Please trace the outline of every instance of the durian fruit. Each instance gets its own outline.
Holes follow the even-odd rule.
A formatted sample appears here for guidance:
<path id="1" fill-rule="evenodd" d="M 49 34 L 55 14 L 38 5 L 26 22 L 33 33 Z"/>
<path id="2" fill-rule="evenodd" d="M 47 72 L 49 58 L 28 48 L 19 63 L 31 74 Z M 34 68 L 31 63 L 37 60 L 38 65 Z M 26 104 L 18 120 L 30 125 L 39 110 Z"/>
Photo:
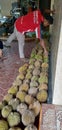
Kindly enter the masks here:
<path id="1" fill-rule="evenodd" d="M 19 100 L 16 98 L 14 98 L 10 100 L 8 104 L 11 105 L 13 110 L 17 110 L 16 109 L 19 104 Z"/>
<path id="2" fill-rule="evenodd" d="M 46 102 L 47 100 L 48 95 L 46 90 L 42 90 L 38 92 L 36 96 L 39 102 Z"/>
<path id="3" fill-rule="evenodd" d="M 34 69 L 34 65 L 29 65 L 29 68 L 27 68 L 33 70 Z"/>
<path id="4" fill-rule="evenodd" d="M 27 127 L 26 126 L 24 130 L 37 130 L 36 126 L 33 124 L 29 124 Z"/>
<path id="5" fill-rule="evenodd" d="M 37 50 L 33 49 L 30 57 L 34 59 L 36 55 L 36 51 Z"/>
<path id="6" fill-rule="evenodd" d="M 42 90 L 48 90 L 48 85 L 44 83 L 42 85 L 41 83 L 38 87 L 40 92 L 41 89 Z"/>
<path id="7" fill-rule="evenodd" d="M 8 105 L 7 105 L 5 106 L 4 106 L 1 112 L 3 118 L 7 118 L 11 111 L 12 111 L 12 107 Z"/>
<path id="8" fill-rule="evenodd" d="M 24 73 L 25 74 L 28 67 L 28 63 L 25 63 L 24 65 L 19 68 L 19 73 Z"/>
<path id="9" fill-rule="evenodd" d="M 16 94 L 18 91 L 18 87 L 12 86 L 11 86 L 8 91 L 9 94 L 16 95 Z"/>
<path id="10" fill-rule="evenodd" d="M 4 100 L 8 103 L 13 97 L 13 95 L 9 93 L 7 94 L 3 97 L 3 101 Z"/>
<path id="11" fill-rule="evenodd" d="M 9 128 L 9 130 L 23 130 L 21 128 L 17 127 L 11 127 L 13 128 Z"/>
<path id="12" fill-rule="evenodd" d="M 28 91 L 28 94 L 33 95 L 31 96 L 35 97 L 38 91 L 38 88 L 32 87 L 30 87 Z"/>
<path id="13" fill-rule="evenodd" d="M 31 58 L 30 57 L 29 64 L 30 65 L 34 65 L 35 59 Z"/>
<path id="14" fill-rule="evenodd" d="M 16 126 L 20 123 L 21 119 L 20 114 L 17 112 L 12 112 L 8 115 L 7 120 L 8 122 L 10 127 L 12 127 Z"/>
<path id="15" fill-rule="evenodd" d="M 41 71 L 40 76 L 40 77 L 47 76 L 48 78 L 48 72 Z"/>
<path id="16" fill-rule="evenodd" d="M 25 97 L 25 102 L 29 105 L 33 102 L 34 98 L 30 95 L 28 93 Z"/>
<path id="17" fill-rule="evenodd" d="M 42 56 L 43 50 L 44 49 L 39 49 L 38 53 L 37 54 Z"/>
<path id="18" fill-rule="evenodd" d="M 3 103 L 1 102 L 0 102 L 0 109 L 1 111 L 3 107 Z"/>
<path id="19" fill-rule="evenodd" d="M 19 88 L 19 91 L 23 91 L 28 92 L 29 86 L 27 83 L 23 83 Z"/>
<path id="20" fill-rule="evenodd" d="M 27 79 L 31 79 L 32 75 L 29 71 L 28 73 L 27 73 L 25 78 Z"/>
<path id="21" fill-rule="evenodd" d="M 16 95 L 17 98 L 22 102 L 26 101 L 25 100 L 26 92 L 22 91 L 18 91 Z"/>
<path id="22" fill-rule="evenodd" d="M 17 79 L 13 82 L 13 86 L 17 86 L 16 87 L 21 85 L 22 84 L 22 80 L 15 78 Z"/>
<path id="23" fill-rule="evenodd" d="M 38 80 L 40 84 L 43 83 L 49 84 L 48 83 L 48 77 L 44 75 L 45 76 L 40 76 L 39 80 Z"/>
<path id="24" fill-rule="evenodd" d="M 43 62 L 41 66 L 42 68 L 43 73 L 44 72 L 48 72 L 49 65 L 47 64 L 49 63 Z"/>
<path id="25" fill-rule="evenodd" d="M 23 114 L 22 115 L 22 123 L 26 126 L 30 124 L 30 123 L 34 123 L 35 121 L 35 115 L 33 111 L 29 110 L 25 110 Z"/>
<path id="26" fill-rule="evenodd" d="M 27 73 L 32 73 L 32 69 L 30 68 L 28 68 L 27 71 Z"/>
<path id="27" fill-rule="evenodd" d="M 43 55 L 43 62 L 44 62 L 48 63 L 49 61 L 49 59 L 47 55 Z"/>
<path id="28" fill-rule="evenodd" d="M 34 67 L 39 67 L 40 69 L 40 63 L 37 59 L 34 64 L 36 66 Z"/>
<path id="29" fill-rule="evenodd" d="M 35 57 L 36 60 L 43 62 L 43 57 L 41 55 L 37 54 Z"/>
<path id="30" fill-rule="evenodd" d="M 31 81 L 38 81 L 38 76 L 34 75 L 33 75 L 31 79 Z"/>
<path id="31" fill-rule="evenodd" d="M 35 114 L 35 116 L 39 115 L 41 107 L 41 106 L 40 102 L 36 100 L 37 101 L 34 101 L 31 105 L 30 103 L 29 109 L 33 110 Z"/>
<path id="32" fill-rule="evenodd" d="M 40 75 L 40 70 L 36 67 L 33 71 L 33 75 L 37 75 L 36 76 Z"/>
<path id="33" fill-rule="evenodd" d="M 7 102 L 3 100 L 3 101 L 0 102 L 0 110 L 2 110 L 5 105 L 6 107 L 7 103 Z"/>
<path id="34" fill-rule="evenodd" d="M 41 66 L 41 67 L 45 68 L 49 68 L 49 64 L 45 62 L 43 62 Z"/>
<path id="35" fill-rule="evenodd" d="M 28 79 L 24 79 L 23 84 L 29 84 L 30 82 L 30 80 Z"/>
<path id="36" fill-rule="evenodd" d="M 7 121 L 4 120 L 0 120 L 0 130 L 8 130 L 8 125 Z"/>
<path id="37" fill-rule="evenodd" d="M 28 107 L 27 106 L 25 103 L 20 103 L 17 107 L 17 111 L 21 114 L 23 114 L 25 110 L 27 110 Z"/>
<path id="38" fill-rule="evenodd" d="M 30 87 L 38 87 L 38 82 L 34 81 L 31 81 L 30 83 Z"/>
<path id="39" fill-rule="evenodd" d="M 23 73 L 20 73 L 17 77 L 17 79 L 22 80 L 24 80 L 25 77 Z"/>

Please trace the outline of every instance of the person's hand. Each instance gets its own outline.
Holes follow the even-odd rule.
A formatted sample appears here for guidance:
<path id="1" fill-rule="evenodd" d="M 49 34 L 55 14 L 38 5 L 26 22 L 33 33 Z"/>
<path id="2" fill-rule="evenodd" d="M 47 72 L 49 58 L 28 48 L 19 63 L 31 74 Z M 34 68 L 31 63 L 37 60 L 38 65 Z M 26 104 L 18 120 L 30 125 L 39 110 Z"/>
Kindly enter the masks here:
<path id="1" fill-rule="evenodd" d="M 44 53 L 47 57 L 48 55 L 48 51 L 46 50 L 44 50 Z"/>

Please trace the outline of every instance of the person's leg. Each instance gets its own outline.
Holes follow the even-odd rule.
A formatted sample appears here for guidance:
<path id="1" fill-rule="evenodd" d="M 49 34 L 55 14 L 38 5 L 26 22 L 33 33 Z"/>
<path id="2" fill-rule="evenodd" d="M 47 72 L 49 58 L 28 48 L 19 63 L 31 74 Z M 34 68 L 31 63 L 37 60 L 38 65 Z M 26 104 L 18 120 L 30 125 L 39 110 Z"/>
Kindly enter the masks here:
<path id="1" fill-rule="evenodd" d="M 8 44 L 10 44 L 16 37 L 15 32 L 15 28 L 14 31 L 8 38 L 6 42 Z"/>
<path id="2" fill-rule="evenodd" d="M 25 36 L 21 33 L 16 30 L 16 34 L 18 42 L 19 50 L 19 54 L 20 58 L 24 58 L 24 50 L 25 40 Z"/>

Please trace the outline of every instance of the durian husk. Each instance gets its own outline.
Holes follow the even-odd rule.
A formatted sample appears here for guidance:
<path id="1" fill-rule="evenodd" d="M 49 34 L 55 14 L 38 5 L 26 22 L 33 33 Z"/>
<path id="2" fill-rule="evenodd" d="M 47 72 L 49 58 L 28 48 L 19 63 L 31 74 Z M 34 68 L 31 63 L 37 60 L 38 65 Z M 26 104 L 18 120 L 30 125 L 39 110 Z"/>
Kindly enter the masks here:
<path id="1" fill-rule="evenodd" d="M 34 65 L 36 66 L 34 67 L 39 67 L 40 69 L 40 63 L 37 59 L 37 61 L 35 61 Z"/>
<path id="2" fill-rule="evenodd" d="M 36 67 L 33 71 L 33 75 L 37 75 L 36 76 L 40 75 L 40 70 Z"/>
<path id="3" fill-rule="evenodd" d="M 8 103 L 4 100 L 0 102 L 0 110 L 2 110 L 4 106 L 8 105 L 6 104 Z"/>
<path id="4" fill-rule="evenodd" d="M 49 64 L 45 62 L 43 62 L 41 66 L 43 68 L 49 68 Z"/>
<path id="5" fill-rule="evenodd" d="M 30 65 L 34 65 L 35 59 L 31 59 L 30 57 L 29 64 Z"/>
<path id="6" fill-rule="evenodd" d="M 23 91 L 18 91 L 16 95 L 17 98 L 22 102 L 26 101 L 25 100 L 26 93 Z"/>
<path id="7" fill-rule="evenodd" d="M 30 84 L 30 80 L 28 79 L 24 79 L 23 84 Z"/>
<path id="8" fill-rule="evenodd" d="M 43 51 L 43 49 L 40 50 L 40 48 L 37 54 L 42 55 Z"/>
<path id="9" fill-rule="evenodd" d="M 9 128 L 9 130 L 23 130 L 21 128 L 17 127 L 11 127 L 13 128 Z"/>
<path id="10" fill-rule="evenodd" d="M 11 105 L 13 110 L 17 110 L 16 109 L 19 104 L 19 100 L 16 98 L 14 98 L 10 100 L 8 104 Z"/>
<path id="11" fill-rule="evenodd" d="M 40 84 L 41 84 L 45 83 L 48 84 L 48 76 L 47 76 L 43 75 L 45 76 L 40 76 L 39 80 L 38 80 Z"/>
<path id="12" fill-rule="evenodd" d="M 41 83 L 38 87 L 40 92 L 41 89 L 42 90 L 48 90 L 48 85 L 44 83 L 42 85 Z"/>
<path id="13" fill-rule="evenodd" d="M 17 112 L 12 112 L 8 115 L 7 120 L 8 122 L 10 127 L 12 127 L 16 126 L 20 123 L 21 119 L 20 114 Z"/>
<path id="14" fill-rule="evenodd" d="M 29 110 L 25 110 L 23 114 L 22 115 L 22 123 L 26 126 L 30 124 L 30 123 L 34 123 L 35 121 L 35 115 L 33 111 Z"/>
<path id="15" fill-rule="evenodd" d="M 22 84 L 22 80 L 15 78 L 17 79 L 13 82 L 13 86 L 15 86 L 16 87 L 21 85 Z"/>
<path id="16" fill-rule="evenodd" d="M 29 68 L 27 68 L 33 70 L 34 69 L 34 65 L 29 65 Z"/>
<path id="17" fill-rule="evenodd" d="M 2 119 L 1 121 L 0 119 L 0 130 L 8 130 L 9 126 L 8 127 L 8 122 Z"/>
<path id="18" fill-rule="evenodd" d="M 27 104 L 23 103 L 20 103 L 17 107 L 17 111 L 21 114 L 23 114 L 25 110 L 27 110 L 28 107 Z"/>
<path id="19" fill-rule="evenodd" d="M 29 124 L 27 127 L 26 126 L 24 130 L 37 130 L 36 126 L 33 124 Z"/>
<path id="20" fill-rule="evenodd" d="M 19 88 L 19 91 L 23 91 L 28 92 L 29 86 L 27 83 L 23 83 Z"/>
<path id="21" fill-rule="evenodd" d="M 28 91 L 28 93 L 34 97 L 36 96 L 38 89 L 39 88 L 34 87 L 30 87 Z"/>
<path id="22" fill-rule="evenodd" d="M 49 64 L 45 62 L 43 62 L 41 66 L 42 68 L 43 73 L 44 72 L 48 72 L 49 66 Z"/>
<path id="23" fill-rule="evenodd" d="M 8 102 L 13 98 L 13 95 L 9 93 L 7 94 L 3 97 L 3 101 L 4 100 Z"/>
<path id="24" fill-rule="evenodd" d="M 41 55 L 37 54 L 35 57 L 35 59 L 41 62 L 43 62 L 43 57 Z"/>
<path id="25" fill-rule="evenodd" d="M 24 72 L 22 73 L 26 72 L 27 68 L 28 68 L 28 64 L 26 62 L 24 65 L 19 68 L 19 73 Z"/>
<path id="26" fill-rule="evenodd" d="M 34 101 L 31 105 L 30 103 L 29 109 L 33 110 L 35 114 L 35 116 L 39 115 L 41 107 L 41 106 L 40 102 L 36 100 L 37 101 Z"/>
<path id="27" fill-rule="evenodd" d="M 33 77 L 32 75 L 31 81 L 38 81 L 38 76 L 34 75 Z"/>
<path id="28" fill-rule="evenodd" d="M 46 90 L 42 90 L 38 92 L 36 96 L 38 101 L 41 102 L 46 102 L 48 97 L 47 91 Z"/>
<path id="29" fill-rule="evenodd" d="M 4 106 L 1 112 L 3 118 L 7 118 L 11 111 L 12 111 L 12 107 L 9 105 L 5 105 L 7 106 Z"/>
<path id="30" fill-rule="evenodd" d="M 17 77 L 17 79 L 22 80 L 24 80 L 25 77 L 23 73 L 20 73 Z"/>
<path id="31" fill-rule="evenodd" d="M 29 72 L 27 73 L 25 78 L 29 80 L 30 78 L 31 80 L 32 74 Z"/>
<path id="32" fill-rule="evenodd" d="M 48 63 L 49 63 L 49 59 L 47 55 L 44 55 L 43 58 L 43 62 Z"/>
<path id="33" fill-rule="evenodd" d="M 30 83 L 30 87 L 38 87 L 38 82 L 36 81 L 31 81 Z"/>
<path id="34" fill-rule="evenodd" d="M 16 95 L 16 94 L 18 91 L 18 87 L 12 86 L 11 86 L 8 91 L 9 94 Z"/>
<path id="35" fill-rule="evenodd" d="M 30 95 L 28 93 L 25 97 L 25 102 L 29 105 L 33 102 L 34 98 Z"/>

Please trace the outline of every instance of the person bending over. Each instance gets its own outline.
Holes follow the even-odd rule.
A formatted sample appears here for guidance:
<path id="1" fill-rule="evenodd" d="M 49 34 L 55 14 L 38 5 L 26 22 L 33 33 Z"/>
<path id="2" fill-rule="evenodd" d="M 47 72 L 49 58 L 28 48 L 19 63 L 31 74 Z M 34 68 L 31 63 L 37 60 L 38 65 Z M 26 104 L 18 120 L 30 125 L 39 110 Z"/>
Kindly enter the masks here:
<path id="1" fill-rule="evenodd" d="M 14 40 L 16 38 L 17 38 L 19 47 L 19 52 L 20 58 L 24 58 L 24 49 L 25 39 L 25 35 L 23 35 L 27 32 L 36 32 L 36 38 L 40 39 L 40 42 L 39 42 L 42 47 L 43 47 L 45 55 L 46 53 L 47 55 L 47 51 L 44 43 L 44 40 L 42 39 L 40 31 L 41 31 L 40 26 L 41 22 L 42 23 L 44 27 L 48 27 L 49 25 L 53 23 L 53 19 L 52 16 L 51 16 L 47 14 L 46 13 L 45 18 L 40 11 L 41 10 L 36 10 L 31 12 L 30 12 L 26 15 L 20 17 L 15 21 L 14 26 L 14 30 L 12 34 L 11 34 L 7 40 L 7 43 L 11 43 L 13 39 Z"/>

